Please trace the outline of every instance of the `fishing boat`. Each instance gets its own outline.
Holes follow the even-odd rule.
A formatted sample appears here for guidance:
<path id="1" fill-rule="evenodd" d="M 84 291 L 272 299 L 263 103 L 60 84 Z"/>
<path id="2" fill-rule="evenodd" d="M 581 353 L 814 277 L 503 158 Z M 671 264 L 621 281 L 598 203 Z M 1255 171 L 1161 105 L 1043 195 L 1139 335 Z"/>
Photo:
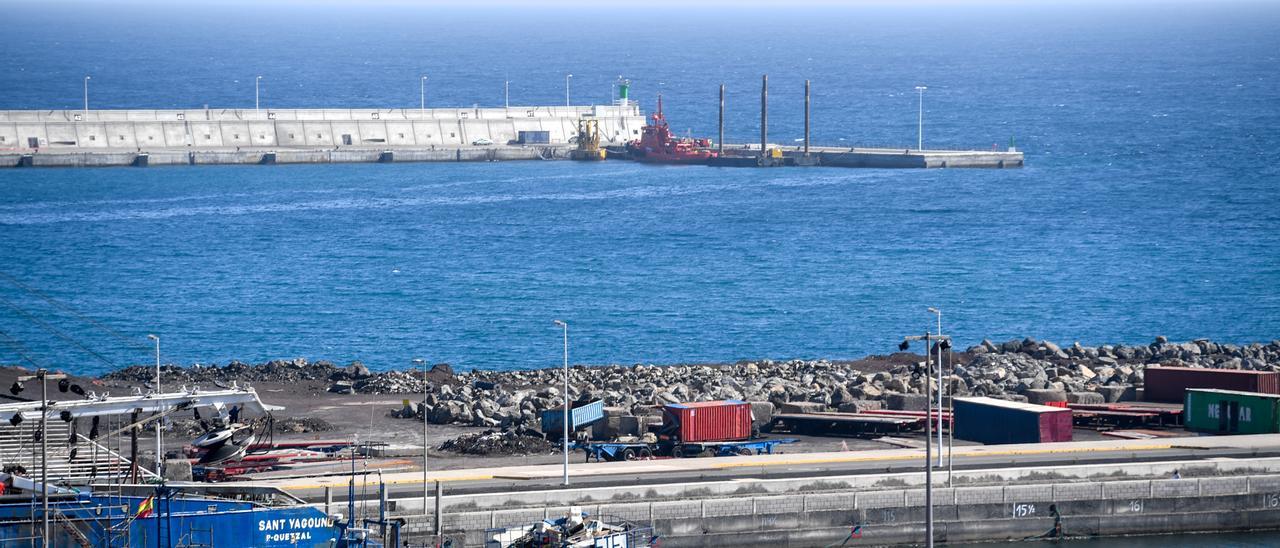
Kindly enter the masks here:
<path id="1" fill-rule="evenodd" d="M 180 546 L 227 547 L 381 547 L 372 531 L 388 531 L 386 538 L 399 538 L 398 522 L 344 518 L 341 514 L 330 515 L 279 489 L 243 483 L 215 484 L 170 481 L 138 464 L 138 432 L 178 411 L 204 411 L 217 426 L 195 440 L 205 453 L 243 458 L 254 443 L 253 429 L 237 417 L 243 412 L 269 413 L 280 408 L 263 404 L 251 388 L 234 387 L 228 390 L 138 394 L 120 397 L 88 393 L 83 400 L 35 401 L 0 404 L 0 546 L 114 547 L 143 548 Z M 354 502 L 349 502 L 347 516 L 355 515 Z M 78 431 L 85 422 L 91 425 L 87 434 Z M 221 456 L 207 460 L 222 462 Z"/>
<path id="2" fill-rule="evenodd" d="M 627 148 L 628 155 L 633 159 L 641 162 L 665 164 L 703 164 L 717 156 L 716 152 L 711 150 L 712 142 L 708 139 L 678 138 L 673 135 L 663 112 L 661 95 L 658 95 L 657 109 L 650 117 L 650 123 L 643 127 L 640 139 L 628 143 Z"/>
<path id="3" fill-rule="evenodd" d="M 353 529 L 339 516 L 330 516 L 277 489 L 244 485 L 207 485 L 187 484 L 101 486 L 78 490 L 49 486 L 48 514 L 44 510 L 40 483 L 11 474 L 0 474 L 6 484 L 12 486 L 0 499 L 0 545 L 24 545 L 44 538 L 44 517 L 48 515 L 50 547 L 122 547 L 139 548 L 185 546 L 225 547 L 252 546 L 262 547 L 381 546 L 369 538 L 368 530 Z"/>

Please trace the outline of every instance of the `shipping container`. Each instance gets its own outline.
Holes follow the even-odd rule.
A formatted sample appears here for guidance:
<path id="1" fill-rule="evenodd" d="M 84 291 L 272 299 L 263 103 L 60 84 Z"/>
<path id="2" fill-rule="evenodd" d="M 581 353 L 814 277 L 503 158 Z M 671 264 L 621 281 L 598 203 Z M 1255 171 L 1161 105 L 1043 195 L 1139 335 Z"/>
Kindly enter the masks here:
<path id="1" fill-rule="evenodd" d="M 550 131 L 518 131 L 517 136 L 517 142 L 520 144 L 550 144 Z"/>
<path id="2" fill-rule="evenodd" d="M 1229 390 L 1270 394 L 1280 394 L 1280 374 L 1261 371 L 1153 366 L 1145 368 L 1144 377 L 1144 397 L 1146 401 L 1173 403 L 1183 403 L 1186 390 L 1191 388 Z"/>
<path id="3" fill-rule="evenodd" d="M 1193 431 L 1232 434 L 1249 434 L 1280 433 L 1280 395 L 1227 390 L 1207 389 L 1188 389 L 1186 393 L 1184 404 L 1184 417 L 1186 429 Z"/>
<path id="4" fill-rule="evenodd" d="M 570 409 L 570 430 L 574 431 L 604 418 L 604 403 L 601 399 Z M 543 411 L 541 418 L 542 431 L 552 437 L 558 438 L 563 435 L 563 421 L 564 411 L 562 407 Z"/>
<path id="5" fill-rule="evenodd" d="M 959 439 L 989 444 L 1063 442 L 1072 440 L 1073 415 L 1070 409 L 1002 400 L 984 397 L 954 398 L 953 405 L 954 436 Z"/>
<path id="6" fill-rule="evenodd" d="M 665 405 L 663 412 L 663 424 L 661 433 L 683 443 L 742 440 L 750 438 L 752 430 L 752 417 L 750 404 L 736 400 L 724 400 Z"/>

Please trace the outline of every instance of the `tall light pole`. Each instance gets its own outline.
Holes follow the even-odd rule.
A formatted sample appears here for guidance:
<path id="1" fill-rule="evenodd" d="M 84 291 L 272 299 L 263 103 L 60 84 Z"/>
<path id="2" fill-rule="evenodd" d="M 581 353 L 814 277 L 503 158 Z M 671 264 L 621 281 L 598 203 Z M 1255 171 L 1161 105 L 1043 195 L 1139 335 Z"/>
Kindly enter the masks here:
<path id="1" fill-rule="evenodd" d="M 932 405 L 930 374 L 931 341 L 949 341 L 950 337 L 939 335 L 933 335 L 927 331 L 921 336 L 906 336 L 898 349 L 904 351 L 908 350 L 910 341 L 924 341 L 926 350 L 925 375 L 926 419 L 926 447 L 924 463 L 925 472 L 926 526 L 926 548 L 933 548 L 934 544 L 933 525 L 932 480 L 932 421 L 929 417 Z"/>
<path id="2" fill-rule="evenodd" d="M 568 345 L 568 328 L 566 322 L 559 320 L 554 320 L 555 324 L 563 328 L 564 368 L 564 400 L 562 441 L 563 447 L 563 485 L 568 486 L 569 484 L 568 464 L 569 456 L 569 431 L 570 411 L 569 388 Z"/>
<path id="3" fill-rule="evenodd" d="M 427 75 L 422 75 L 420 79 L 420 114 L 422 118 L 425 118 L 425 83 L 427 80 Z"/>
<path id="4" fill-rule="evenodd" d="M 566 74 L 565 81 L 565 91 L 566 107 L 570 107 L 570 80 L 573 75 L 571 74 Z"/>
<path id="5" fill-rule="evenodd" d="M 260 81 L 262 80 L 262 76 L 258 75 L 255 79 L 255 112 L 258 112 L 260 109 L 260 93 L 259 95 Z"/>
<path id="6" fill-rule="evenodd" d="M 83 78 L 84 98 L 84 117 L 87 123 L 87 118 L 89 109 L 88 88 L 88 84 L 91 77 L 87 75 Z"/>
<path id="7" fill-rule="evenodd" d="M 923 141 L 922 137 L 923 133 L 923 92 L 928 88 L 925 86 L 916 86 L 915 88 L 918 92 L 919 96 L 918 111 L 918 144 L 917 149 L 918 151 L 922 150 L 922 146 Z"/>
<path id="8" fill-rule="evenodd" d="M 48 377 L 46 369 L 39 369 L 38 375 L 42 383 L 41 430 L 41 442 L 42 448 L 41 465 L 42 533 L 42 543 L 45 548 L 50 547 L 50 530 L 48 496 L 48 469 L 47 462 L 48 450 L 47 437 L 48 409 L 47 386 Z"/>
<path id="9" fill-rule="evenodd" d="M 155 423 L 156 447 L 156 474 L 162 477 L 163 460 L 162 445 L 161 419 L 157 419 Z M 161 393 L 161 373 L 160 350 L 160 339 L 158 335 L 148 333 L 147 337 L 155 342 L 156 377 L 155 382 L 155 394 Z"/>
<path id="10" fill-rule="evenodd" d="M 428 451 L 429 447 L 428 438 L 428 421 L 426 405 L 427 405 L 428 387 L 426 361 L 419 358 L 411 360 L 421 368 L 424 386 L 423 387 L 423 422 L 424 426 L 423 433 L 423 501 L 424 505 L 423 512 L 423 516 L 428 513 L 430 495 L 430 491 L 428 481 Z"/>
<path id="11" fill-rule="evenodd" d="M 47 430 L 49 407 L 49 403 L 47 395 L 47 381 L 52 380 L 60 380 L 68 378 L 65 374 L 49 374 L 47 369 L 38 369 L 35 375 L 18 377 L 17 382 L 21 383 L 36 379 L 41 380 L 41 449 L 41 488 L 42 510 L 42 546 L 46 548 L 50 547 L 50 527 L 48 501 L 48 472 L 47 457 L 48 453 Z"/>
<path id="12" fill-rule="evenodd" d="M 948 433 L 947 456 L 947 480 L 948 487 L 952 487 L 953 467 L 954 426 L 955 428 L 954 404 L 952 404 L 952 413 L 949 424 Z M 952 343 L 948 340 L 944 345 L 948 357 L 947 361 L 949 373 L 954 374 L 954 370 L 953 357 L 951 353 Z"/>
<path id="13" fill-rule="evenodd" d="M 943 404 L 943 375 L 941 355 L 941 341 L 937 345 L 937 355 L 935 360 L 938 386 L 937 395 L 937 407 L 938 411 L 937 424 L 938 445 L 939 449 L 938 454 L 938 468 L 943 467 L 943 456 L 942 452 L 943 444 L 943 420 L 942 416 Z M 937 334 L 941 336 L 941 313 L 939 309 L 930 306 L 927 310 L 937 316 Z M 928 352 L 933 351 L 931 347 Z"/>
<path id="14" fill-rule="evenodd" d="M 509 109 L 509 79 L 504 82 L 504 108 Z"/>

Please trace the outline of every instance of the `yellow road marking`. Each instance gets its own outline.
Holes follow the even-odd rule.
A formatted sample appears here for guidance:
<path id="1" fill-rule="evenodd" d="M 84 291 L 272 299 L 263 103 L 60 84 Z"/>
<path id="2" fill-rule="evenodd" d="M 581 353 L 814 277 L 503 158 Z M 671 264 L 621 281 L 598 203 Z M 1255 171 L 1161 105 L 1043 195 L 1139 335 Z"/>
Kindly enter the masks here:
<path id="1" fill-rule="evenodd" d="M 1088 448 L 1032 449 L 997 451 L 972 451 L 956 452 L 956 456 L 968 457 L 1032 455 L 1039 454 L 1071 453 L 1126 451 L 1170 449 L 1175 447 L 1171 444 L 1143 445 Z M 922 455 L 880 455 L 865 457 L 842 457 L 802 458 L 767 462 L 763 463 L 739 462 L 714 464 L 712 468 L 762 467 L 769 466 L 861 462 L 918 459 Z"/>
<path id="2" fill-rule="evenodd" d="M 319 489 L 326 487 L 341 486 L 346 485 L 350 478 L 340 480 L 336 479 L 331 483 L 302 484 L 298 485 L 285 483 L 276 485 L 287 490 L 296 490 Z M 494 479 L 493 475 L 475 475 L 473 476 L 456 476 L 437 478 L 430 478 L 426 481 L 435 482 L 480 481 Z M 382 483 L 391 484 L 420 484 L 424 481 L 420 478 L 406 479 L 401 480 L 393 479 L 384 479 Z M 273 480 L 264 480 L 268 482 Z"/>
<path id="3" fill-rule="evenodd" d="M 701 466 L 678 470 L 654 470 L 650 472 L 695 471 L 699 469 L 719 469 L 805 465 L 884 461 L 898 461 L 919 459 L 923 452 L 918 449 L 910 453 L 906 450 L 894 450 L 904 454 L 857 456 L 856 452 L 843 456 L 828 456 L 807 458 L 798 453 L 787 459 L 754 462 L 745 459 L 738 462 L 708 462 Z M 1008 456 L 1081 453 L 1164 450 L 1178 448 L 1201 449 L 1205 447 L 1180 445 L 1172 443 L 1150 443 L 1144 444 L 1091 447 L 1072 447 L 1000 450 L 992 450 L 990 446 L 973 447 L 957 451 L 954 455 L 963 457 Z M 495 472 L 488 474 L 445 476 L 430 479 L 426 481 L 454 482 L 481 481 L 499 479 L 530 480 L 554 476 L 550 472 L 546 474 L 532 473 L 518 474 Z M 286 489 L 303 490 L 345 485 L 348 480 L 335 478 L 332 482 L 294 485 L 284 482 L 276 484 Z M 634 469 L 617 466 L 617 470 L 595 468 L 585 472 L 589 475 L 609 475 L 637 473 Z M 388 477 L 383 482 L 396 485 L 419 484 L 424 483 L 421 477 L 395 479 Z"/>

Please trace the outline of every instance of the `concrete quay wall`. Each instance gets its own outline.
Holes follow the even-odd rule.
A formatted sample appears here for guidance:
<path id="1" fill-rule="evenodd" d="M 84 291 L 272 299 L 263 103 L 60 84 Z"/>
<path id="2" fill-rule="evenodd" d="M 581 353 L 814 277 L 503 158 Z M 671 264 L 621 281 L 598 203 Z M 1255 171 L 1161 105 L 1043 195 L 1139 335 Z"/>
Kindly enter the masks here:
<path id="1" fill-rule="evenodd" d="M 520 146 L 516 145 L 491 145 L 429 148 L 347 148 L 335 147 L 323 149 L 268 149 L 162 150 L 143 152 L 113 149 L 90 151 L 69 150 L 45 151 L 30 153 L 0 153 L 0 167 L 138 167 L 176 165 L 231 165 L 420 162 L 518 161 L 525 160 L 554 160 L 567 159 L 569 147 L 565 145 Z"/>
<path id="2" fill-rule="evenodd" d="M 516 139 L 520 131 L 548 131 L 552 143 L 567 144 L 576 134 L 579 119 L 598 119 L 602 142 L 619 145 L 638 137 L 645 120 L 638 106 L 600 106 L 420 109 L 287 109 L 87 110 L 0 111 L 0 155 L 6 155 L 0 165 L 7 165 L 9 153 L 122 150 L 140 152 L 179 148 L 202 150 L 257 148 L 327 149 L 337 147 L 396 148 L 463 147 L 483 138 L 502 145 Z"/>
<path id="3" fill-rule="evenodd" d="M 1280 529 L 1280 473 L 1176 479 L 1125 479 L 1061 482 L 1021 482 L 1008 485 L 937 487 L 933 490 L 936 540 L 950 542 L 1019 540 L 1044 534 L 1053 529 L 1052 504 L 1061 516 L 1065 536 L 1080 537 Z M 781 494 L 743 492 L 735 496 L 691 496 L 678 500 L 577 504 L 593 515 L 610 516 L 653 527 L 666 547 L 706 547 L 730 545 L 827 546 L 845 541 L 854 526 L 860 526 L 860 545 L 921 544 L 924 532 L 924 489 L 915 487 L 898 489 L 850 490 Z M 445 536 L 464 541 L 466 546 L 481 546 L 486 528 L 523 525 L 565 515 L 569 505 L 445 512 L 443 521 Z M 404 533 L 411 538 L 424 538 L 434 528 L 433 517 L 407 513 Z M 639 496 L 646 487 L 636 487 Z"/>
<path id="4" fill-rule="evenodd" d="M 552 489 L 491 494 L 487 493 L 445 496 L 443 504 L 446 512 L 609 504 L 643 499 L 661 501 L 740 496 L 746 494 L 761 496 L 816 492 L 850 491 L 863 492 L 880 491 L 891 487 L 918 488 L 926 484 L 923 472 L 907 472 L 806 478 L 730 480 L 647 484 L 641 490 L 632 485 L 594 486 L 588 489 Z M 1180 462 L 1080 465 L 1057 467 L 1052 472 L 1052 481 L 1064 482 L 1095 481 L 1099 479 L 1169 477 L 1175 472 L 1217 475 L 1280 475 L 1280 458 L 1266 457 L 1246 460 L 1227 459 L 1195 463 Z M 954 472 L 953 481 L 956 485 L 975 485 L 999 483 L 1019 484 L 1049 481 L 1043 467 L 1018 467 Z M 422 497 L 413 496 L 395 501 L 395 513 L 413 514 L 422 512 Z M 935 476 L 935 482 L 945 481 L 945 476 Z"/>

